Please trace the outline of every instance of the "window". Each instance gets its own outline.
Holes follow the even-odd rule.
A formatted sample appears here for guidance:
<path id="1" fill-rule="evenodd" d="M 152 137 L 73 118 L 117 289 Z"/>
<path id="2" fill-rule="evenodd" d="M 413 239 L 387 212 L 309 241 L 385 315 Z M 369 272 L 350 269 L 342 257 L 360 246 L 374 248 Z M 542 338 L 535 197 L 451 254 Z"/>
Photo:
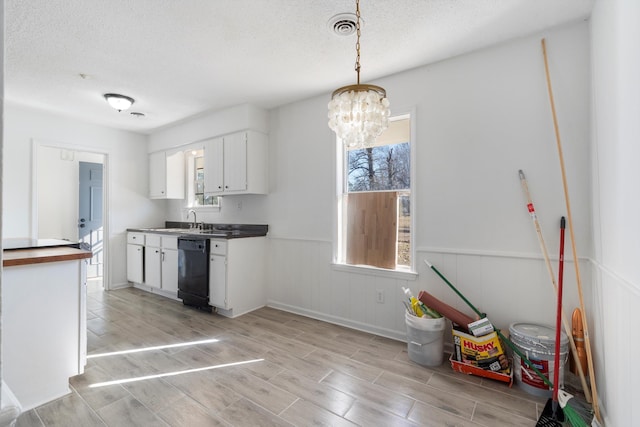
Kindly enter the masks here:
<path id="1" fill-rule="evenodd" d="M 197 150 L 191 150 L 186 153 L 187 167 L 188 207 L 220 207 L 220 202 L 219 197 L 208 195 L 204 192 L 204 174 L 206 173 L 204 163 L 204 154 L 202 149 Z"/>
<path id="2" fill-rule="evenodd" d="M 410 117 L 406 115 L 392 118 L 388 129 L 378 137 L 375 146 L 363 149 L 349 150 L 341 147 L 342 167 L 339 168 L 341 185 L 339 205 L 338 262 L 342 264 L 368 266 L 396 270 L 408 270 L 412 268 L 411 215 L 411 134 Z"/>

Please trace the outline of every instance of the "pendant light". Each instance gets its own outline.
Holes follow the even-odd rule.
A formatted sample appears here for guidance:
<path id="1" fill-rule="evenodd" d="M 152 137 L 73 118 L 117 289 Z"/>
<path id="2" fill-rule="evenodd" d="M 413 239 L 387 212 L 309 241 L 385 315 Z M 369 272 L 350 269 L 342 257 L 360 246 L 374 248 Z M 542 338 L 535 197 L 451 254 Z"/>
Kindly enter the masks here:
<path id="1" fill-rule="evenodd" d="M 382 87 L 366 84 L 360 84 L 360 15 L 359 0 L 356 0 L 356 30 L 357 34 L 355 70 L 357 74 L 357 84 L 345 86 L 337 89 L 333 92 L 331 100 L 328 105 L 329 126 L 343 142 L 346 147 L 350 149 L 364 148 L 373 146 L 377 137 L 388 127 L 388 119 L 390 115 L 389 102 L 386 97 L 386 92 Z"/>

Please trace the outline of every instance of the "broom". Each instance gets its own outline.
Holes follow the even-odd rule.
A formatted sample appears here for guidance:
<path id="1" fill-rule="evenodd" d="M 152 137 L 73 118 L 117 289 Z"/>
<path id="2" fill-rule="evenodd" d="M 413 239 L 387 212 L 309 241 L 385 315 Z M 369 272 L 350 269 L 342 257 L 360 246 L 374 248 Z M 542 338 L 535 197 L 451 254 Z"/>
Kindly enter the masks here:
<path id="1" fill-rule="evenodd" d="M 591 382 L 591 402 L 597 423 L 602 423 L 602 419 L 599 408 L 598 396 L 594 368 L 594 362 L 591 349 L 588 324 L 586 315 L 578 257 L 576 247 L 568 188 L 562 146 L 560 136 L 559 128 L 550 76 L 545 39 L 541 40 L 544 63 L 548 94 L 550 103 L 556 140 L 558 154 L 562 176 L 563 185 L 571 243 L 573 259 L 582 318 L 583 322 L 585 346 L 587 357 L 589 374 Z"/>
<path id="2" fill-rule="evenodd" d="M 535 372 L 538 376 L 548 387 L 553 388 L 553 383 L 539 370 L 535 366 L 511 341 L 498 329 L 494 325 L 494 330 L 503 342 L 507 344 L 513 352 L 517 354 L 526 365 Z M 471 302 L 466 299 L 446 277 L 439 272 L 437 268 L 425 259 L 424 261 L 427 266 L 431 269 L 467 304 L 477 315 L 482 317 L 484 316 Z M 588 426 L 581 416 L 567 403 L 562 409 L 566 419 L 570 421 L 572 427 L 588 427 Z M 568 396 L 572 396 L 565 392 Z"/>
<path id="3" fill-rule="evenodd" d="M 565 230 L 565 217 L 561 217 L 560 240 L 559 267 L 557 293 L 556 329 L 555 342 L 553 392 L 552 399 L 548 400 L 540 417 L 535 427 L 549 427 L 562 426 L 561 421 L 564 421 L 564 414 L 562 410 L 558 411 L 559 380 L 560 364 L 561 330 L 562 308 L 563 285 L 564 252 Z"/>
<path id="4" fill-rule="evenodd" d="M 553 270 L 542 233 L 535 209 L 528 187 L 526 178 L 523 171 L 519 170 L 520 181 L 527 198 L 527 207 L 535 227 L 539 243 L 551 281 L 555 291 L 558 292 L 558 287 L 556 283 Z M 584 393 L 587 402 L 591 403 L 590 389 L 586 381 L 585 374 L 579 359 L 578 352 L 573 335 L 572 330 L 568 323 L 567 316 L 561 311 L 565 332 L 568 337 L 572 355 L 574 359 Z"/>

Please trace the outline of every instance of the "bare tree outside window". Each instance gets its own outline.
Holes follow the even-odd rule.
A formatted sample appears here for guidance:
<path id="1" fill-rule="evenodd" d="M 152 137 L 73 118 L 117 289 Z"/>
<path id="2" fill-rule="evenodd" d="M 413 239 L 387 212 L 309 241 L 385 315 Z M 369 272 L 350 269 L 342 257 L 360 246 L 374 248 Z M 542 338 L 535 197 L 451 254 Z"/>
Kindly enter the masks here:
<path id="1" fill-rule="evenodd" d="M 369 191 L 410 190 L 410 149 L 409 142 L 387 145 L 348 151 L 348 192 Z"/>
<path id="2" fill-rule="evenodd" d="M 397 229 L 397 250 L 396 261 L 398 265 L 411 266 L 410 234 L 411 213 L 410 204 L 410 190 L 411 186 L 410 177 L 410 146 L 409 141 L 395 144 L 381 145 L 363 149 L 351 150 L 347 152 L 347 185 L 349 193 L 370 192 L 393 192 L 397 194 L 398 206 Z"/>

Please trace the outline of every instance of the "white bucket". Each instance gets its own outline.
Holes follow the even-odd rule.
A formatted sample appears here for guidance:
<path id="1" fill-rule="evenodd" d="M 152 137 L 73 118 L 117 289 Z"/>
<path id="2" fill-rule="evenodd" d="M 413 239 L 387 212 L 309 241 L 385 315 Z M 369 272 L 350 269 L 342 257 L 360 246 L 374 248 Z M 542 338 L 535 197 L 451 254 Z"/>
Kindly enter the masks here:
<path id="1" fill-rule="evenodd" d="M 555 350 L 555 329 L 547 326 L 525 323 L 512 323 L 509 328 L 511 341 L 532 363 L 535 367 L 553 383 L 555 368 L 554 364 Z M 552 397 L 552 391 L 536 373 L 514 352 L 514 375 L 517 385 L 530 394 L 548 398 Z M 568 358 L 568 338 L 561 330 L 560 351 L 559 382 L 558 386 L 562 387 L 564 380 L 564 366 Z"/>
<path id="2" fill-rule="evenodd" d="M 408 355 L 411 360 L 421 365 L 428 366 L 438 366 L 442 364 L 443 360 L 443 342 L 445 326 L 445 317 L 435 319 L 415 316 L 405 312 L 405 316 L 407 331 L 407 337 Z"/>

